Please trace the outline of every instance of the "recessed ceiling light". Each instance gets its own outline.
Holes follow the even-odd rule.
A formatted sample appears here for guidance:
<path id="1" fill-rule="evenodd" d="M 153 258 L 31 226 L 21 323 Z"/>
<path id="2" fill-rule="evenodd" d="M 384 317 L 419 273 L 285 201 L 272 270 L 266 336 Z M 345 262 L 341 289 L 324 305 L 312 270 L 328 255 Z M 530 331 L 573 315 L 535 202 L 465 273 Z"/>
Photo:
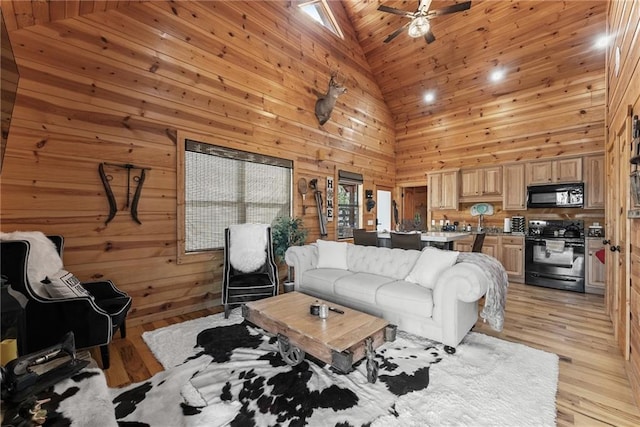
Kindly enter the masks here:
<path id="1" fill-rule="evenodd" d="M 609 37 L 606 35 L 602 35 L 598 37 L 595 42 L 595 47 L 600 49 L 604 49 L 608 46 L 609 42 Z"/>
<path id="2" fill-rule="evenodd" d="M 505 76 L 505 71 L 501 69 L 497 69 L 492 72 L 490 76 L 490 79 L 495 82 L 502 80 Z"/>
<path id="3" fill-rule="evenodd" d="M 430 103 L 434 101 L 435 99 L 435 93 L 432 91 L 428 91 L 424 96 L 424 100 L 428 103 Z"/>

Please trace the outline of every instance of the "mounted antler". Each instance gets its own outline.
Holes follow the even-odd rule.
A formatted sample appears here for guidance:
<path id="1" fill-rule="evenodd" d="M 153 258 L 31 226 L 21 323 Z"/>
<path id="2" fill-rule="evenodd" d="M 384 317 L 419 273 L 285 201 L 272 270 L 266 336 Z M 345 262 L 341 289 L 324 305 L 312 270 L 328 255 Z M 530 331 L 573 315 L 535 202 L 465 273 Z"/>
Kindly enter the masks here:
<path id="1" fill-rule="evenodd" d="M 347 91 L 346 87 L 342 86 L 336 82 L 337 73 L 331 73 L 331 79 L 330 79 L 327 93 L 318 97 L 315 106 L 315 115 L 319 121 L 320 125 L 324 125 L 329 119 L 338 97 L 339 96 Z"/>

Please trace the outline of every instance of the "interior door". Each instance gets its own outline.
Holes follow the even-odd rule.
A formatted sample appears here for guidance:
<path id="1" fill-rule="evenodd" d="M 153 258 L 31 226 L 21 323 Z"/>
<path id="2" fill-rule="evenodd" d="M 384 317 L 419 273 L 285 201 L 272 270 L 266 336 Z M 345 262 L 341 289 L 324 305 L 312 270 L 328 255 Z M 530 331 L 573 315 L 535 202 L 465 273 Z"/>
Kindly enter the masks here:
<path id="1" fill-rule="evenodd" d="M 392 231 L 392 214 L 391 189 L 383 189 L 379 187 L 377 190 L 376 198 L 377 202 L 377 218 L 376 231 Z"/>
<path id="2" fill-rule="evenodd" d="M 627 212 L 629 204 L 629 155 L 630 121 L 631 116 L 627 115 L 619 120 L 613 119 L 609 135 L 610 139 L 606 149 L 607 177 L 608 188 L 605 212 L 606 220 L 606 239 L 609 243 L 606 258 L 607 281 L 605 295 L 608 311 L 613 323 L 616 340 L 625 358 L 629 359 L 630 309 L 629 300 L 630 292 L 628 276 L 629 262 L 629 256 L 627 248 L 628 235 Z"/>

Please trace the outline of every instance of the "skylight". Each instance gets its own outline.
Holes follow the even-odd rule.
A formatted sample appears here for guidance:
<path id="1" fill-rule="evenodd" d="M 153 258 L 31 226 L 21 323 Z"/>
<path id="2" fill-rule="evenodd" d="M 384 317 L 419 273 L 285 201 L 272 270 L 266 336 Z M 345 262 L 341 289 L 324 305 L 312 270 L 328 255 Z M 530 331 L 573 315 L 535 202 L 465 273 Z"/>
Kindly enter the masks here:
<path id="1" fill-rule="evenodd" d="M 339 37 L 344 38 L 342 33 L 332 12 L 328 5 L 327 0 L 313 0 L 309 1 L 304 1 L 298 4 L 299 8 L 307 15 L 315 21 Z"/>

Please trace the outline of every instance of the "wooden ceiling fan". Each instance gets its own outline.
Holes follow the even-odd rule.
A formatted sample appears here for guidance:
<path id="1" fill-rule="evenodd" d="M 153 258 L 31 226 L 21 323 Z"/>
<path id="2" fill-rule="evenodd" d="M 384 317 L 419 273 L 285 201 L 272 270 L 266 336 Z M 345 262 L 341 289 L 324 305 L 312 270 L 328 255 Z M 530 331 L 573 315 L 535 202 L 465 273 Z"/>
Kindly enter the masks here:
<path id="1" fill-rule="evenodd" d="M 471 1 L 462 2 L 436 10 L 429 10 L 431 0 L 419 0 L 418 9 L 414 12 L 410 12 L 382 5 L 378 6 L 378 10 L 385 12 L 403 16 L 412 19 L 407 23 L 398 29 L 387 37 L 383 43 L 387 43 L 394 39 L 407 28 L 409 36 L 414 38 L 423 37 L 427 43 L 431 43 L 435 41 L 435 37 L 431 31 L 429 19 L 439 16 L 467 10 L 471 7 Z"/>

